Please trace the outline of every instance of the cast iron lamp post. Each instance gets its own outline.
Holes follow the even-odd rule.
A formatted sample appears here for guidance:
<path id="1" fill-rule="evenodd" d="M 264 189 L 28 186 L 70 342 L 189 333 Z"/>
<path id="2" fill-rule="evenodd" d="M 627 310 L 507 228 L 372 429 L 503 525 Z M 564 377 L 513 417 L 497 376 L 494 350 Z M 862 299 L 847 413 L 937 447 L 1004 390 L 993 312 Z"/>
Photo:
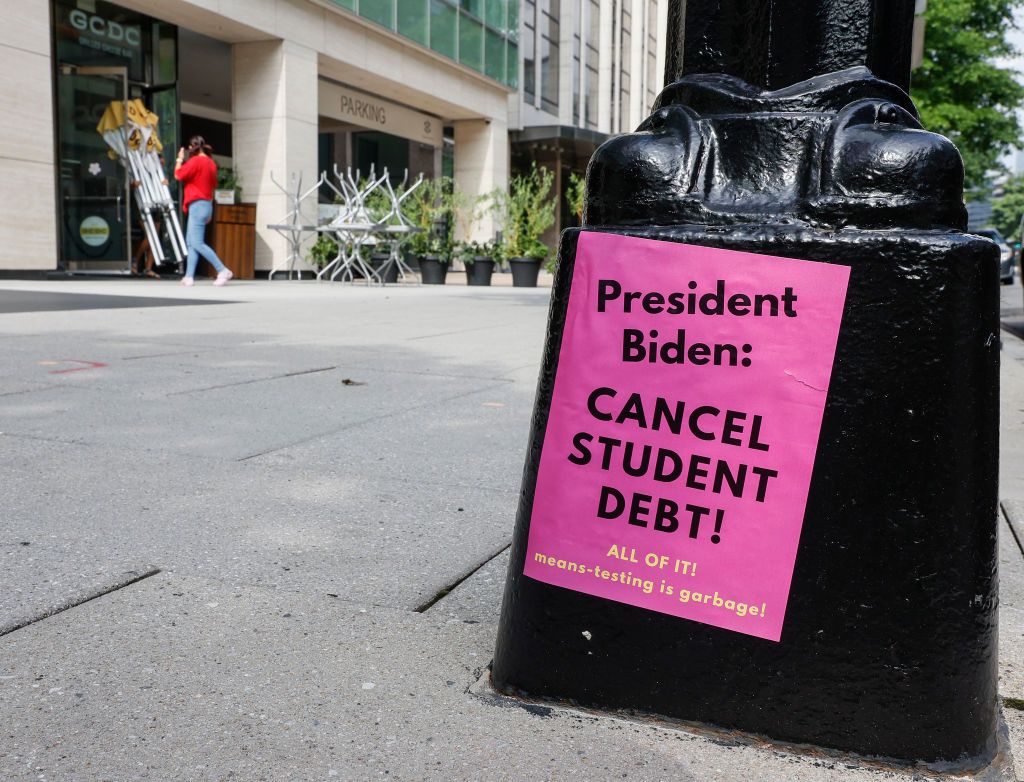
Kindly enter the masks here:
<path id="1" fill-rule="evenodd" d="M 947 139 L 923 130 L 907 92 L 914 0 L 675 0 L 670 4 L 669 81 L 650 116 L 635 132 L 611 139 L 596 152 L 589 166 L 584 227 L 564 232 L 491 681 L 503 692 L 659 715 L 877 756 L 979 767 L 995 757 L 998 713 L 996 687 L 998 371 L 999 342 L 997 250 L 990 242 L 966 234 L 961 156 Z M 848 266 L 851 273 L 780 640 L 768 640 L 542 582 L 523 574 L 538 477 L 560 358 L 574 346 L 563 341 L 580 236 L 612 234 Z M 579 534 L 585 536 L 594 511 L 579 507 Z"/>

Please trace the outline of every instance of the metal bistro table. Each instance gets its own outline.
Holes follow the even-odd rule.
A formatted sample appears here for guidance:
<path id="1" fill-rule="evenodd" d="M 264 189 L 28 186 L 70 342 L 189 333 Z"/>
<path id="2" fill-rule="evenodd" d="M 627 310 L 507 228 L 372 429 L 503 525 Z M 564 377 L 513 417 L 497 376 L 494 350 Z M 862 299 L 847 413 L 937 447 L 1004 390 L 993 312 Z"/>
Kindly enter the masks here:
<path id="1" fill-rule="evenodd" d="M 292 223 L 267 224 L 268 229 L 275 230 L 287 240 L 289 250 L 288 255 L 282 263 L 274 265 L 268 275 L 268 279 L 272 281 L 274 274 L 287 272 L 290 280 L 293 274 L 297 274 L 299 280 L 302 280 L 302 268 L 296 269 L 294 264 L 302 258 L 301 251 L 302 245 L 305 240 L 304 234 L 320 232 L 320 226 Z"/>
<path id="2" fill-rule="evenodd" d="M 394 264 L 403 283 L 412 277 L 413 271 L 401 256 L 401 246 L 413 233 L 422 232 L 421 228 L 399 225 L 384 225 L 380 223 L 347 223 L 327 224 L 316 227 L 315 231 L 334 235 L 338 245 L 338 252 L 335 258 L 316 274 L 317 279 L 321 281 L 331 272 L 330 281 L 354 282 L 357 270 L 369 284 L 375 282 L 383 286 L 386 272 Z M 387 244 L 389 259 L 378 271 L 374 269 L 364 261 L 361 252 L 363 247 L 374 243 Z"/>
<path id="3" fill-rule="evenodd" d="M 343 223 L 331 223 L 316 227 L 316 232 L 333 234 L 338 246 L 337 256 L 316 274 L 317 281 L 322 281 L 328 272 L 332 272 L 330 280 L 335 282 L 340 276 L 342 282 L 354 282 L 356 269 L 362 274 L 368 286 L 373 280 L 382 285 L 381 277 L 362 259 L 360 251 L 363 246 L 369 243 L 370 238 L 377 227 L 376 223 L 360 222 L 362 223 L 347 222 Z"/>
<path id="4" fill-rule="evenodd" d="M 302 280 L 302 270 L 295 268 L 296 262 L 302 259 L 301 249 L 306 235 L 318 231 L 316 226 L 303 224 L 302 205 L 308 198 L 316 193 L 326 180 L 326 173 L 321 174 L 314 185 L 304 192 L 302 188 L 302 174 L 293 173 L 291 178 L 292 190 L 278 182 L 271 170 L 270 178 L 273 183 L 286 197 L 290 206 L 289 210 L 280 222 L 266 225 L 268 229 L 274 230 L 288 242 L 289 253 L 283 263 L 274 265 L 267 278 L 271 281 L 276 273 L 287 271 L 289 280 L 294 273 Z"/>

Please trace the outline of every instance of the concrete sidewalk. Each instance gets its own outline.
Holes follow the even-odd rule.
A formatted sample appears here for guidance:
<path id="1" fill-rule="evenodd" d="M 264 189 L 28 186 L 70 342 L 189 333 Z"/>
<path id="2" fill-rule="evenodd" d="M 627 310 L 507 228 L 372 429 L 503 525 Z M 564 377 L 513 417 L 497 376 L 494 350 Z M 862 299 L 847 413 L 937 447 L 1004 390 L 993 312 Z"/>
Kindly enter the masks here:
<path id="1" fill-rule="evenodd" d="M 234 283 L 223 289 L 149 281 L 4 282 L 0 284 L 0 721 L 0 780 L 605 780 L 906 780 L 936 777 L 923 771 L 888 769 L 837 755 L 808 755 L 740 739 L 493 697 L 483 683 L 492 651 L 544 332 L 549 290 L 452 286 L 374 289 L 305 283 Z M 1024 748 L 1024 438 L 1024 342 L 1003 333 L 1001 688 L 1012 742 Z M 3 313 L 6 291 L 46 293 L 35 311 Z M 116 308 L 52 294 L 140 297 Z M 987 779 L 1014 779 L 1009 763 Z M 1008 308 L 1022 293 L 1006 289 Z"/>

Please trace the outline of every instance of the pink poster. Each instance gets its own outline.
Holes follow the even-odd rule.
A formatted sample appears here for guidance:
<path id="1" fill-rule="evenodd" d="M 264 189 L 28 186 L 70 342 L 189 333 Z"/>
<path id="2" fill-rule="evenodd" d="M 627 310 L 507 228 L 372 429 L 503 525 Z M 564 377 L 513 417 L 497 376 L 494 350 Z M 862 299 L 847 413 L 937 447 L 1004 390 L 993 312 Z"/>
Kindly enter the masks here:
<path id="1" fill-rule="evenodd" d="M 849 277 L 850 267 L 584 231 L 580 235 L 552 403 L 540 461 L 524 574 L 549 584 L 774 641 L 780 640 Z"/>

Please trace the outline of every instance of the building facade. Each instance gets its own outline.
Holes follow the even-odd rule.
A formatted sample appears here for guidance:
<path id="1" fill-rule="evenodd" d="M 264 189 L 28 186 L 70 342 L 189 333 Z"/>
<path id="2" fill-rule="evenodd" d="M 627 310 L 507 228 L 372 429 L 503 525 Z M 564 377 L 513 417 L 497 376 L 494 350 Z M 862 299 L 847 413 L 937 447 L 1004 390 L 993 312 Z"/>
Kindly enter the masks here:
<path id="1" fill-rule="evenodd" d="M 547 236 L 552 244 L 562 228 L 575 224 L 575 217 L 563 196 L 570 174 L 582 175 L 593 151 L 611 135 L 631 131 L 648 116 L 664 81 L 668 0 L 522 0 L 519 44 L 522 63 L 519 93 L 510 99 L 512 172 L 526 172 L 534 162 L 555 173 L 556 223 Z"/>
<path id="2" fill-rule="evenodd" d="M 4 184 L 0 191 L 0 274 L 123 271 L 139 236 L 124 168 L 110 157 L 96 127 L 109 101 L 139 97 L 158 115 L 168 171 L 178 146 L 197 133 L 213 145 L 218 164 L 235 172 L 245 201 L 256 203 L 256 269 L 266 271 L 288 251 L 284 238 L 267 226 L 284 218 L 300 174 L 307 189 L 324 169 L 353 167 L 436 176 L 447 170 L 469 194 L 485 193 L 508 182 L 508 101 L 519 79 L 518 6 L 516 0 L 164 0 L 29 0 L 19 4 L 0 36 L 0 66 L 8 75 L 0 89 L 6 126 L 0 136 L 0 163 Z M 477 229 L 486 236 L 494 228 L 483 224 Z M 316 218 L 316 204 L 311 202 L 309 220 Z"/>

